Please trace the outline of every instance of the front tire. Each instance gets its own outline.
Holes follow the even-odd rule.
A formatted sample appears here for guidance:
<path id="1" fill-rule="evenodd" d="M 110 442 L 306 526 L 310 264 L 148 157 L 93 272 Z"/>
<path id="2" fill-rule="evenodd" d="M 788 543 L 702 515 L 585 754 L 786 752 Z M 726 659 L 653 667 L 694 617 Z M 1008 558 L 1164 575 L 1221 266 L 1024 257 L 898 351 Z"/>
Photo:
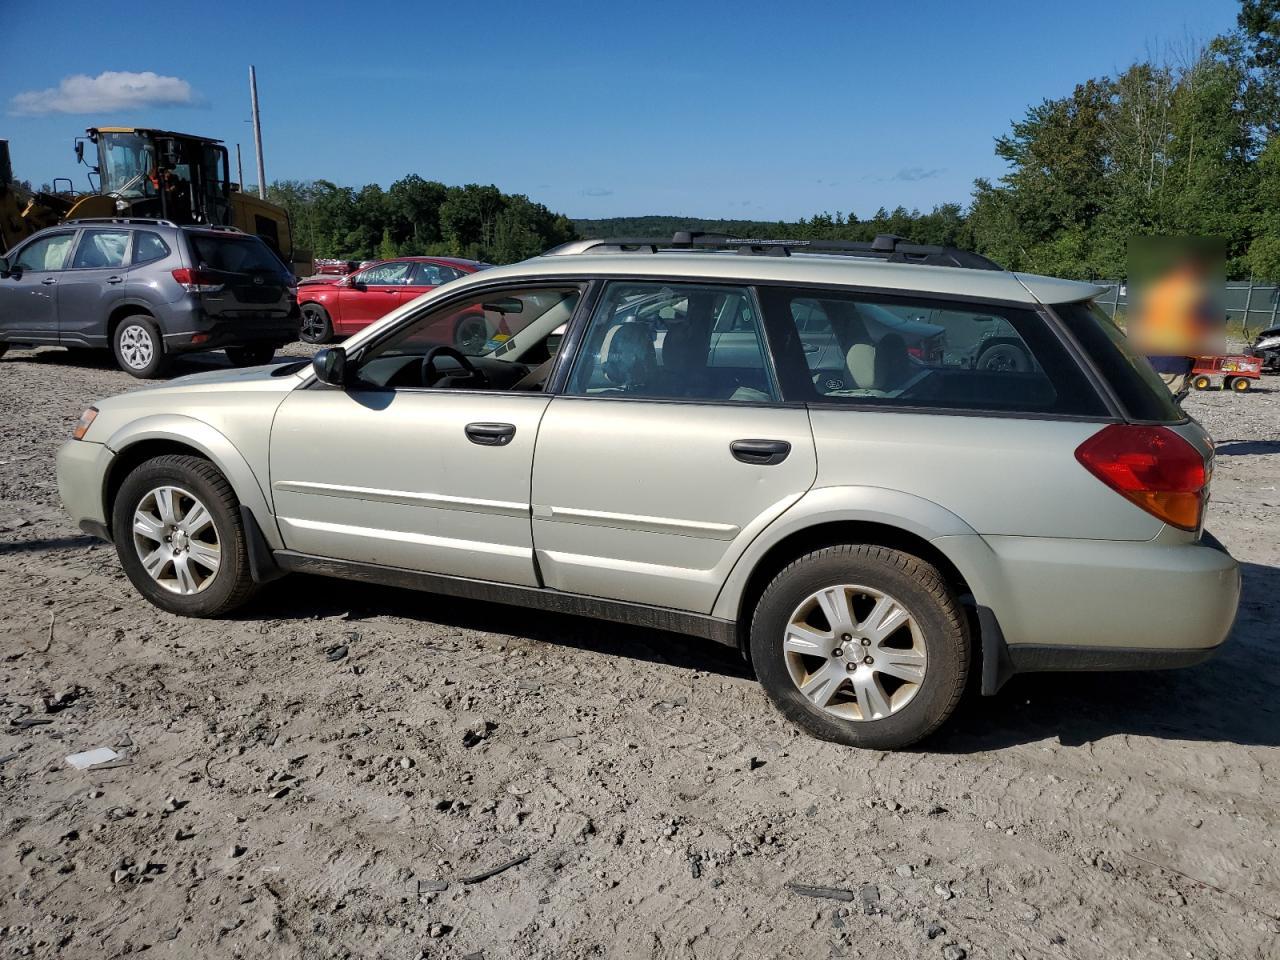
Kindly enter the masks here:
<path id="1" fill-rule="evenodd" d="M 845 544 L 811 552 L 785 567 L 764 590 L 752 618 L 750 641 L 753 664 L 767 695 L 787 718 L 812 736 L 852 746 L 883 750 L 903 748 L 933 733 L 954 711 L 966 686 L 970 663 L 970 640 L 966 620 L 954 595 L 936 568 L 912 554 L 880 546 Z"/>
<path id="2" fill-rule="evenodd" d="M 305 343 L 318 345 L 328 343 L 333 339 L 334 333 L 331 319 L 327 311 L 317 304 L 303 304 L 302 311 L 302 322 L 299 333 L 299 339 Z"/>
<path id="3" fill-rule="evenodd" d="M 1192 381 L 1192 386 L 1199 391 L 1204 391 L 1209 389 L 1212 383 L 1211 379 L 1207 376 L 1203 375 L 1197 375 Z"/>
<path id="4" fill-rule="evenodd" d="M 158 328 L 152 319 L 143 315 L 132 315 L 124 318 L 116 327 L 112 336 L 112 349 L 119 367 L 134 377 L 146 379 L 161 377 L 168 370 L 170 359 L 164 350 L 164 344 Z"/>
<path id="5" fill-rule="evenodd" d="M 154 605 L 172 613 L 194 617 L 218 617 L 242 605 L 257 588 L 250 575 L 245 534 L 234 492 L 224 477 L 209 461 L 189 455 L 164 455 L 144 462 L 126 477 L 113 504 L 113 534 L 117 552 L 127 576 L 142 595 Z"/>

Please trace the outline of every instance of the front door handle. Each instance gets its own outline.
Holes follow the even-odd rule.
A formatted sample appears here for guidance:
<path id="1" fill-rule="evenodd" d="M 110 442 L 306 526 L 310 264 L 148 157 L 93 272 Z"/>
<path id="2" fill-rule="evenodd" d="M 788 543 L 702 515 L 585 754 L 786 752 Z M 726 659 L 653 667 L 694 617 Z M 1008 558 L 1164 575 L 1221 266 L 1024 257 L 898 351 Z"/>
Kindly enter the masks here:
<path id="1" fill-rule="evenodd" d="M 106 282 L 109 284 L 117 284 L 123 282 L 124 277 L 120 276 L 113 276 L 106 278 Z"/>
<path id="2" fill-rule="evenodd" d="M 516 432 L 516 428 L 513 424 L 505 423 L 488 423 L 478 422 L 465 425 L 465 432 L 470 441 L 479 445 L 490 446 L 502 446 L 510 443 Z"/>
<path id="3" fill-rule="evenodd" d="M 52 285 L 56 283 L 56 278 L 52 277 L 46 277 L 40 282 L 44 285 Z"/>
<path id="4" fill-rule="evenodd" d="M 730 447 L 732 455 L 741 462 L 756 465 L 775 465 L 785 461 L 791 450 L 791 445 L 788 441 L 759 439 L 743 439 L 731 442 Z"/>

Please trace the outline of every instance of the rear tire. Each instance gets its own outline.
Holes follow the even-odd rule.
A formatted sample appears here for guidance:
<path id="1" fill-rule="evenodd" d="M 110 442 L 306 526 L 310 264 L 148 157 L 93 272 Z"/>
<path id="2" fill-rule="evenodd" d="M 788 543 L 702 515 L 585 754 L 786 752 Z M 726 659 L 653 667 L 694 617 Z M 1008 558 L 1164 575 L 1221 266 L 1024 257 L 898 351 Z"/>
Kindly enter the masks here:
<path id="1" fill-rule="evenodd" d="M 1252 385 L 1251 381 L 1247 378 L 1243 377 L 1234 378 L 1230 386 L 1233 391 L 1237 393 L 1243 393 L 1247 392 L 1251 389 Z"/>
<path id="2" fill-rule="evenodd" d="M 270 362 L 274 356 L 276 349 L 275 345 L 270 344 L 264 345 L 255 345 L 242 346 L 225 348 L 225 353 L 231 363 L 237 367 L 244 367 L 262 365 Z"/>
<path id="3" fill-rule="evenodd" d="M 1208 376 L 1202 375 L 1197 375 L 1192 381 L 1192 385 L 1196 390 L 1201 391 L 1207 390 L 1210 388 L 1212 381 Z"/>
<path id="4" fill-rule="evenodd" d="M 9 344 L 4 342 L 0 342 L 0 357 L 3 357 L 9 348 Z"/>
<path id="5" fill-rule="evenodd" d="M 305 343 L 318 345 L 328 343 L 333 339 L 334 333 L 331 319 L 327 311 L 320 305 L 311 303 L 302 305 L 302 322 L 298 338 Z"/>
<path id="6" fill-rule="evenodd" d="M 112 347 L 118 366 L 127 373 L 138 378 L 157 378 L 163 376 L 170 365 L 170 359 L 165 352 L 163 340 L 158 328 L 152 319 L 144 315 L 130 315 L 119 322 L 112 334 Z"/>
<path id="7" fill-rule="evenodd" d="M 752 661 L 767 695 L 788 720 L 815 737 L 857 747 L 884 750 L 903 748 L 933 733 L 954 711 L 965 688 L 970 666 L 970 639 L 966 620 L 955 596 L 935 567 L 914 555 L 881 546 L 845 544 L 805 554 L 778 573 L 761 596 L 752 619 L 750 638 Z M 849 614 L 843 627 L 825 615 L 828 609 Z M 882 631 L 876 622 L 890 626 Z"/>
<path id="8" fill-rule="evenodd" d="M 164 455 L 144 462 L 127 476 L 113 504 L 112 527 L 115 545 L 125 573 L 142 596 L 160 609 L 190 617 L 218 617 L 242 605 L 257 590 L 250 574 L 245 535 L 235 494 L 222 474 L 209 461 L 190 455 Z"/>
<path id="9" fill-rule="evenodd" d="M 1004 372 L 1029 372 L 1032 368 L 1030 357 L 1026 350 L 1018 343 L 1006 340 L 998 340 L 991 342 L 982 348 L 975 364 L 977 369 Z"/>

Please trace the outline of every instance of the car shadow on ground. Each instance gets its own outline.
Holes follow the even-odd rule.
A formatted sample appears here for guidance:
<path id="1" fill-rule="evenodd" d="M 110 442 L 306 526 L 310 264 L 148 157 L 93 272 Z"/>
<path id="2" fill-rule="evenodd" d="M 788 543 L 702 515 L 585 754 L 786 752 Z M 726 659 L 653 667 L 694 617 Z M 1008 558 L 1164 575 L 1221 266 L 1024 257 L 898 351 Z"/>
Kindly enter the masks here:
<path id="1" fill-rule="evenodd" d="M 967 696 L 953 720 L 920 747 L 933 752 L 973 753 L 1053 738 L 1073 747 L 1117 734 L 1197 741 L 1222 741 L 1250 745 L 1280 746 L 1280 639 L 1269 619 L 1274 596 L 1280 595 L 1280 568 L 1244 563 L 1244 598 L 1235 631 L 1220 653 L 1205 664 L 1180 670 L 1125 673 L 1030 674 L 1013 677 L 995 697 Z M 271 586 L 237 616 L 248 620 L 347 615 L 354 623 L 367 616 L 388 615 L 449 627 L 508 635 L 587 651 L 745 679 L 754 677 L 751 668 L 736 651 L 702 639 L 584 618 L 362 584 L 294 575 Z M 1135 603 L 1151 603 L 1150 598 L 1135 598 Z"/>
<path id="2" fill-rule="evenodd" d="M 255 620 L 346 616 L 356 630 L 361 619 L 379 616 L 393 616 L 437 626 L 505 635 L 617 657 L 664 664 L 683 669 L 705 671 L 731 677 L 752 678 L 752 671 L 738 651 L 705 639 L 583 617 L 354 582 L 295 574 L 269 585 L 244 608 L 231 616 L 236 619 Z"/>
<path id="3" fill-rule="evenodd" d="M 112 352 L 106 349 L 60 348 L 47 348 L 19 356 L 10 355 L 0 359 L 0 363 L 25 363 L 107 371 L 118 370 L 118 365 Z M 232 368 L 232 364 L 221 350 L 177 355 L 168 373 L 160 380 L 138 380 L 139 384 L 158 383 L 188 374 L 212 370 Z"/>
<path id="4" fill-rule="evenodd" d="M 1217 442 L 1215 449 L 1216 456 L 1254 455 L 1264 455 L 1280 453 L 1280 441 L 1250 440 L 1226 440 Z"/>

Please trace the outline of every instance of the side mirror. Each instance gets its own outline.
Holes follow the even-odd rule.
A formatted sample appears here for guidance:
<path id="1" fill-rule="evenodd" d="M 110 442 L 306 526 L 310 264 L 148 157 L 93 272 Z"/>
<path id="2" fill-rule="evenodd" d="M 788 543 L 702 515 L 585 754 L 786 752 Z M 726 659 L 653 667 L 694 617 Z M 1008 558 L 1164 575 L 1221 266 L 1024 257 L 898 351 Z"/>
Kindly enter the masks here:
<path id="1" fill-rule="evenodd" d="M 8 278 L 12 272 L 9 262 L 6 258 L 0 256 L 0 278 Z"/>
<path id="2" fill-rule="evenodd" d="M 312 364 L 315 374 L 321 382 L 334 386 L 344 386 L 346 382 L 346 364 L 347 358 L 344 347 L 339 346 L 322 348 L 313 357 Z"/>

